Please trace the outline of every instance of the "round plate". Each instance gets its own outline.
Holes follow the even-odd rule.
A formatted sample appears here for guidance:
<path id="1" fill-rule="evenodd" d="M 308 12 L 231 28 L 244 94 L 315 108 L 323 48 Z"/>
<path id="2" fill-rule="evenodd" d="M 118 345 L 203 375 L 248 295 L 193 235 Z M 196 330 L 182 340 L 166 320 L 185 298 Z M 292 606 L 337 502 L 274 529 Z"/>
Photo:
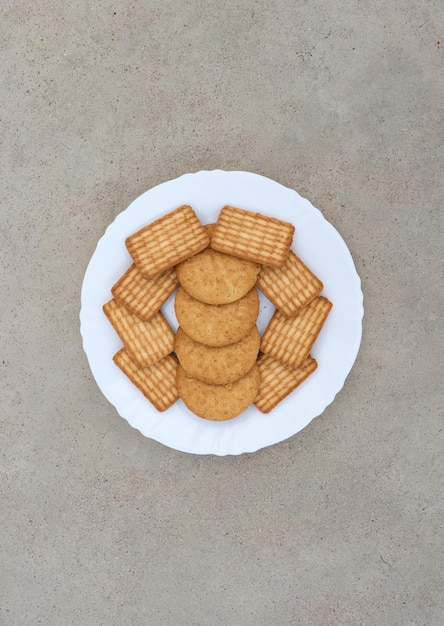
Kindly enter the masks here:
<path id="1" fill-rule="evenodd" d="M 217 170 L 187 174 L 153 188 L 134 200 L 126 210 L 119 214 L 100 240 L 86 270 L 81 295 L 80 327 L 84 348 L 94 377 L 103 394 L 115 407 L 120 415 L 144 435 L 172 448 L 189 453 L 225 455 L 252 452 L 285 439 L 297 433 L 330 404 L 343 385 L 357 356 L 362 334 L 363 300 L 360 280 L 349 251 L 341 236 L 316 208 L 294 191 L 260 175 L 238 171 L 228 172 Z M 112 357 L 123 345 L 102 311 L 102 305 L 111 298 L 111 287 L 131 264 L 131 258 L 124 244 L 127 236 L 182 204 L 191 204 L 203 224 L 216 222 L 221 207 L 228 204 L 291 222 L 296 228 L 292 249 L 324 283 L 323 294 L 333 302 L 333 308 L 311 352 L 318 362 L 318 368 L 305 382 L 268 414 L 262 414 L 253 406 L 234 419 L 224 422 L 214 422 L 202 419 L 191 413 L 180 400 L 165 412 L 158 412 L 113 363 Z M 257 326 L 263 332 L 274 310 L 273 305 L 261 295 L 261 307 Z M 173 328 L 177 328 L 173 305 L 174 294 L 161 308 Z"/>

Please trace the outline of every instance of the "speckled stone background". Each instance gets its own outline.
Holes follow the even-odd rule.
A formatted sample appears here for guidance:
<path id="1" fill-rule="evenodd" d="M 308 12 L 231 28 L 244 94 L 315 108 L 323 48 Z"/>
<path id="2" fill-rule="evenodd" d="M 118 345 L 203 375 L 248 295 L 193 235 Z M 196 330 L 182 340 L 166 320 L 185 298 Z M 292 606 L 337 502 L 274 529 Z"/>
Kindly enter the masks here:
<path id="1" fill-rule="evenodd" d="M 444 8 L 440 0 L 391 2 L 379 0 L 331 2 L 199 1 L 48 1 L 3 0 L 1 10 L 1 296 L 0 303 L 1 343 L 0 622 L 2 626 L 121 625 L 147 626 L 442 625 L 444 612 L 443 541 L 443 254 Z M 252 171 L 268 176 L 306 196 L 344 236 L 364 284 L 365 320 L 361 351 L 346 384 L 332 405 L 297 436 L 254 454 L 223 458 L 182 454 L 145 438 L 121 419 L 97 388 L 81 346 L 78 319 L 82 278 L 95 245 L 112 219 L 144 190 L 187 172 L 214 168 Z"/>

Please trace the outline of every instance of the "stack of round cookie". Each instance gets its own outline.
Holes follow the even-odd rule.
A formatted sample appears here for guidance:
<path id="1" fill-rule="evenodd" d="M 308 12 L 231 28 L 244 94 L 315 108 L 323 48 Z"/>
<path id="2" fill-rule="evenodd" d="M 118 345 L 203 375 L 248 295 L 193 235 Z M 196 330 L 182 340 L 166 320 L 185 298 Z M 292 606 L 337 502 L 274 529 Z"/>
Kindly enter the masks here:
<path id="1" fill-rule="evenodd" d="M 256 323 L 259 312 L 259 299 L 255 284 L 260 268 L 259 264 L 207 248 L 176 266 L 176 274 L 180 285 L 175 298 L 175 311 L 179 326 L 175 338 L 175 350 L 179 363 L 177 382 L 179 395 L 190 410 L 200 417 L 215 420 L 227 420 L 239 415 L 255 400 L 259 386 L 260 378 L 257 360 L 261 339 Z M 214 225 L 208 225 L 205 228 L 211 240 Z"/>

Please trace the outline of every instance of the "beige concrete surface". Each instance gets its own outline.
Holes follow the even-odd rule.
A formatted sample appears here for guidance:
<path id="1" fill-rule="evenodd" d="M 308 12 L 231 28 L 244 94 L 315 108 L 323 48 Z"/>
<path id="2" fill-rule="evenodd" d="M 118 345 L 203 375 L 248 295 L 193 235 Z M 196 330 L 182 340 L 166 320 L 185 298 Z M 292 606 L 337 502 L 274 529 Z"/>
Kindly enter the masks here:
<path id="1" fill-rule="evenodd" d="M 3 0 L 1 8 L 1 343 L 0 622 L 1 626 L 123 625 L 148 626 L 441 625 L 444 619 L 443 534 L 443 187 L 444 18 L 442 1 L 330 1 L 129 1 Z M 145 438 L 127 424 L 101 394 L 89 370 L 79 334 L 80 289 L 87 263 L 108 223 L 144 190 L 183 173 L 216 168 L 257 172 L 299 191 L 321 210 L 347 241 L 364 284 L 365 320 L 361 351 L 343 390 L 325 412 L 298 435 L 254 454 L 222 458 L 182 454 Z"/>

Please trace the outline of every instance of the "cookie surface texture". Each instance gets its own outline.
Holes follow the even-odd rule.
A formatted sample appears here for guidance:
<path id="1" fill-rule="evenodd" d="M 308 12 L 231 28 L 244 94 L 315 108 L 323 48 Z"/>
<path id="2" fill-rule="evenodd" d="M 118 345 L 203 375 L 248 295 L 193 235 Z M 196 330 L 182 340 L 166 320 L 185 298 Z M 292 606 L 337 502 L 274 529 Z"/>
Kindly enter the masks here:
<path id="1" fill-rule="evenodd" d="M 220 212 L 211 241 L 211 248 L 215 250 L 236 256 L 256 263 L 278 267 L 284 266 L 287 260 L 292 242 L 295 229 L 290 223 L 260 214 L 226 205 Z"/>
<path id="2" fill-rule="evenodd" d="M 135 264 L 132 264 L 124 274 L 115 284 L 111 290 L 113 297 L 127 308 L 129 311 L 143 320 L 149 320 L 153 315 L 159 311 L 161 307 L 176 288 L 178 283 L 174 269 L 169 270 L 148 280 L 141 275 Z"/>
<path id="3" fill-rule="evenodd" d="M 144 227 L 126 239 L 126 246 L 135 264 L 142 275 L 147 279 L 162 273 L 195 254 L 208 247 L 210 240 L 192 207 L 188 205 L 183 205 L 165 215 L 161 218 Z"/>
<path id="4" fill-rule="evenodd" d="M 289 368 L 278 361 L 262 353 L 257 361 L 259 367 L 261 380 L 258 392 L 254 402 L 255 406 L 263 413 L 268 413 L 273 409 L 313 373 L 317 367 L 317 362 L 313 357 L 309 356 L 301 367 L 297 369 Z"/>
<path id="5" fill-rule="evenodd" d="M 174 333 L 161 311 L 157 313 L 148 321 L 144 321 L 131 313 L 113 298 L 103 306 L 103 310 L 126 348 L 130 356 L 139 367 L 146 367 L 160 360 L 174 351 Z"/>
<path id="6" fill-rule="evenodd" d="M 189 294 L 196 299 L 207 304 L 226 304 L 239 299 L 251 290 L 255 284 L 261 265 L 207 248 L 201 252 L 187 259 L 176 267 L 178 281 Z M 216 225 L 205 225 L 205 229 L 210 238 Z"/>
<path id="7" fill-rule="evenodd" d="M 287 317 L 294 317 L 317 296 L 320 294 L 323 288 L 323 284 L 291 249 L 285 265 L 281 268 L 274 268 L 267 266 L 263 266 L 258 276 L 257 285 L 262 292 L 275 306 L 281 313 Z"/>
<path id="8" fill-rule="evenodd" d="M 175 351 L 180 364 L 189 375 L 206 383 L 219 385 L 234 382 L 246 375 L 256 362 L 260 344 L 260 334 L 255 324 L 247 335 L 238 342 L 221 347 L 212 347 L 197 342 L 192 339 L 179 327 L 175 339 Z"/>
<path id="9" fill-rule="evenodd" d="M 322 296 L 318 296 L 294 318 L 287 318 L 276 310 L 263 335 L 261 343 L 261 351 L 286 365 L 295 369 L 299 368 L 308 357 L 309 353 L 319 334 L 332 307 L 332 303 L 326 298 Z"/>
<path id="10" fill-rule="evenodd" d="M 211 305 L 202 303 L 191 296 L 180 286 L 175 297 L 174 307 L 177 319 L 184 332 L 195 341 L 206 345 L 219 347 L 237 342 L 245 336 L 255 324 L 259 313 L 259 297 L 255 287 L 242 298 L 232 303 L 220 305 Z"/>
<path id="11" fill-rule="evenodd" d="M 172 406 L 178 398 L 178 394 L 176 382 L 176 377 L 178 364 L 177 360 L 173 355 L 169 355 L 150 366 L 140 369 L 132 359 L 124 347 L 119 352 L 114 355 L 113 359 L 115 363 L 129 379 L 144 395 L 153 405 L 159 411 L 164 411 Z"/>
<path id="12" fill-rule="evenodd" d="M 209 420 L 222 421 L 231 419 L 237 416 L 249 407 L 256 397 L 260 381 L 259 365 L 255 364 L 251 370 L 242 378 L 236 382 L 225 385 L 210 385 L 189 376 L 181 366 L 178 367 L 176 380 L 179 396 L 187 407 L 196 415 Z"/>

